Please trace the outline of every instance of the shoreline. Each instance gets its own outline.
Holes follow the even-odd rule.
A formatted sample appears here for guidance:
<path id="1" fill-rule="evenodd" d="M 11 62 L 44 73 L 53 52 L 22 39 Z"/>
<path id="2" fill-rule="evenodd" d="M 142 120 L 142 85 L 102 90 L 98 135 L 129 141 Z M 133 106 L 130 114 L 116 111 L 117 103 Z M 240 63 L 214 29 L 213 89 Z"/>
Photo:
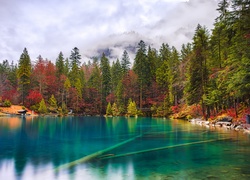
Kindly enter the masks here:
<path id="1" fill-rule="evenodd" d="M 194 118 L 187 121 L 190 122 L 192 124 L 203 126 L 209 128 L 209 129 L 214 128 L 222 129 L 233 130 L 238 132 L 242 132 L 242 133 L 250 135 L 250 124 L 239 123 L 235 123 L 231 121 L 223 121 L 219 120 L 215 122 L 206 121 L 199 118 Z"/>

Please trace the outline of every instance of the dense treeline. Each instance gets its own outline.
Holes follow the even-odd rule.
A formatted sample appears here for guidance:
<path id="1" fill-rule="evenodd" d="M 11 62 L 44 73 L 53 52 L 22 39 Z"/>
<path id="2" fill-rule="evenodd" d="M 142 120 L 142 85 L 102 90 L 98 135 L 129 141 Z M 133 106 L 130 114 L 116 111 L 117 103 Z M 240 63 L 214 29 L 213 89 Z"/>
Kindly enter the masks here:
<path id="1" fill-rule="evenodd" d="M 32 109 L 43 113 L 56 111 L 67 112 L 70 108 L 76 112 L 86 114 L 97 114 L 122 115 L 128 113 L 132 115 L 149 112 L 157 116 L 166 116 L 183 105 L 194 105 L 201 108 L 203 117 L 209 117 L 227 109 L 232 109 L 236 116 L 240 110 L 249 107 L 250 93 L 250 0 L 234 0 L 230 1 L 222 0 L 218 5 L 219 17 L 215 19 L 214 28 L 210 31 L 205 27 L 198 24 L 195 30 L 192 42 L 183 45 L 180 51 L 164 42 L 159 50 L 149 46 L 143 41 L 139 42 L 135 58 L 132 65 L 126 49 L 118 60 L 111 63 L 104 53 L 100 59 L 94 57 L 92 62 L 81 64 L 81 56 L 77 47 L 73 49 L 69 58 L 65 58 L 61 51 L 54 63 L 39 56 L 35 63 L 32 65 L 27 49 L 24 50 L 17 65 L 11 64 L 6 60 L 0 64 L 0 96 L 3 101 L 7 99 L 16 104 L 22 104 Z M 137 107 L 140 111 L 133 111 Z"/>

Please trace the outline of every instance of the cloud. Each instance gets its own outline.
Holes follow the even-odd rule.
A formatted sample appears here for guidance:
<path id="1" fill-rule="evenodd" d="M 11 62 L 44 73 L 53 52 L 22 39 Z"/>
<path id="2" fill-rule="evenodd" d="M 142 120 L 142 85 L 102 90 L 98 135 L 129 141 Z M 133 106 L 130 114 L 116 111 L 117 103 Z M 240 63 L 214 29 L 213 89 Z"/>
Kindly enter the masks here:
<path id="1" fill-rule="evenodd" d="M 83 61 L 87 61 L 89 57 L 97 55 L 97 50 L 110 48 L 111 56 L 120 58 L 125 47 L 135 46 L 142 39 L 146 42 L 152 44 L 155 48 L 159 48 L 162 43 L 168 43 L 177 47 L 177 48 L 191 40 L 194 30 L 198 23 L 205 25 L 211 30 L 214 20 L 218 15 L 216 11 L 217 5 L 217 0 L 202 0 L 178 1 L 170 2 L 170 0 L 139 0 L 135 1 L 119 0 L 94 0 L 90 1 L 84 0 L 41 0 L 9 0 L 0 2 L 1 24 L 0 35 L 1 39 L 0 44 L 0 61 L 6 59 L 17 62 L 24 48 L 26 46 L 33 62 L 40 55 L 45 58 L 55 61 L 60 51 L 62 51 L 65 57 L 69 56 L 71 51 L 74 47 L 78 47 L 82 56 Z M 131 59 L 133 59 L 133 54 L 131 49 Z"/>

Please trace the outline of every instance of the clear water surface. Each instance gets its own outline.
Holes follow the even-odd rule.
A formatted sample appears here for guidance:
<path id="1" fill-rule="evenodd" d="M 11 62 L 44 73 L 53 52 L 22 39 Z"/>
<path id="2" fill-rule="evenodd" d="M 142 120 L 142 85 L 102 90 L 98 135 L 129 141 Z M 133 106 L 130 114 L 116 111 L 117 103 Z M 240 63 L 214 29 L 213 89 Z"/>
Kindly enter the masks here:
<path id="1" fill-rule="evenodd" d="M 85 179 L 92 180 L 105 179 L 109 180 L 130 179 L 233 179 L 250 179 L 250 136 L 241 132 L 224 129 L 210 129 L 179 120 L 172 120 L 157 118 L 134 118 L 116 117 L 112 118 L 94 117 L 28 117 L 24 118 L 18 117 L 0 117 L 0 179 L 8 180 L 21 179 L 27 180 L 32 179 Z"/>

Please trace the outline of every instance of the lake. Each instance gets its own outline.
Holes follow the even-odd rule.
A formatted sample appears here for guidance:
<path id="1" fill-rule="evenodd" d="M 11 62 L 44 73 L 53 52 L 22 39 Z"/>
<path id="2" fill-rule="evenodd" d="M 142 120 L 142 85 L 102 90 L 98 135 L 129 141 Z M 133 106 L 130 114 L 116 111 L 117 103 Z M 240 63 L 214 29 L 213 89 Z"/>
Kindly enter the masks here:
<path id="1" fill-rule="evenodd" d="M 159 118 L 134 118 L 116 117 L 112 118 L 96 117 L 28 117 L 24 118 L 18 117 L 0 117 L 0 179 L 5 179 L 9 180 L 16 179 L 74 179 L 87 179 L 92 180 L 105 179 L 109 180 L 130 179 L 221 179 L 250 179 L 250 136 L 241 132 L 224 129 L 211 129 L 192 124 L 188 122 L 180 120 L 171 120 Z"/>

